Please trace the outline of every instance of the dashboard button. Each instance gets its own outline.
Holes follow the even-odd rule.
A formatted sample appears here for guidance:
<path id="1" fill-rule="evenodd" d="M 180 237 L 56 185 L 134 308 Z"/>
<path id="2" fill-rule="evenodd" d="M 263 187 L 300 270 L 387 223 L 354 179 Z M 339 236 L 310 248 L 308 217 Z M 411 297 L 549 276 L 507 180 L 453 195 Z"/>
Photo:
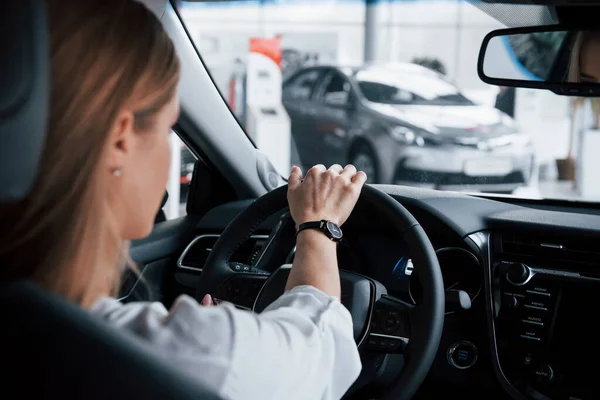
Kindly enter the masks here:
<path id="1" fill-rule="evenodd" d="M 541 342 L 542 340 L 542 336 L 540 331 L 533 326 L 529 327 L 527 325 L 523 331 L 522 330 L 520 336 L 522 339 L 537 342 Z"/>
<path id="2" fill-rule="evenodd" d="M 506 278 L 508 282 L 514 285 L 522 285 L 526 283 L 529 279 L 531 275 L 530 269 L 525 265 L 521 263 L 513 263 L 508 269 L 506 274 Z"/>
<path id="3" fill-rule="evenodd" d="M 531 366 L 534 362 L 535 359 L 533 354 L 532 353 L 528 353 L 523 356 L 522 361 L 523 366 L 527 366 L 525 367 Z"/>
<path id="4" fill-rule="evenodd" d="M 544 326 L 544 322 L 533 320 L 527 318 L 522 320 L 523 323 L 539 326 Z"/>
<path id="5" fill-rule="evenodd" d="M 554 372 L 550 365 L 545 364 L 541 364 L 540 366 L 533 371 L 533 373 L 535 380 L 539 383 L 551 383 L 554 379 Z"/>
<path id="6" fill-rule="evenodd" d="M 539 311 L 546 312 L 548 311 L 548 308 L 531 304 L 524 304 L 524 306 L 526 309 Z"/>
<path id="7" fill-rule="evenodd" d="M 548 298 L 534 297 L 536 298 L 528 298 L 525 303 L 526 306 L 536 307 L 534 308 L 536 309 L 548 309 L 550 305 L 550 302 Z"/>
<path id="8" fill-rule="evenodd" d="M 535 325 L 541 325 L 539 326 L 545 325 L 547 317 L 548 317 L 548 313 L 544 311 L 534 309 L 526 308 L 524 313 L 522 315 L 523 321 L 527 321 Z"/>
<path id="9" fill-rule="evenodd" d="M 526 290 L 526 293 L 536 295 L 536 296 L 551 297 L 551 293 L 549 292 L 547 288 L 534 288 L 534 290 Z"/>
<path id="10" fill-rule="evenodd" d="M 504 295 L 502 298 L 502 305 L 507 308 L 510 309 L 514 309 L 518 308 L 519 304 L 519 300 L 515 296 L 509 295 Z"/>
<path id="11" fill-rule="evenodd" d="M 461 341 L 463 342 L 458 342 L 449 347 L 447 353 L 447 359 L 450 364 L 455 368 L 460 369 L 467 369 L 472 367 L 476 363 L 477 359 L 477 349 L 471 342 L 465 341 Z"/>

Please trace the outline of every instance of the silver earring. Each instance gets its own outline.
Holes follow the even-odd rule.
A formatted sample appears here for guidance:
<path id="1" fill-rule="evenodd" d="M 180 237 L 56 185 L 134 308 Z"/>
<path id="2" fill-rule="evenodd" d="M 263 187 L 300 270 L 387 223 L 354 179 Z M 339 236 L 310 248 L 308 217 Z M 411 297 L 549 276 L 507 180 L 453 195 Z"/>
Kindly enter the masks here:
<path id="1" fill-rule="evenodd" d="M 117 177 L 121 176 L 121 170 L 120 168 L 116 168 L 113 172 L 113 174 L 116 178 Z"/>

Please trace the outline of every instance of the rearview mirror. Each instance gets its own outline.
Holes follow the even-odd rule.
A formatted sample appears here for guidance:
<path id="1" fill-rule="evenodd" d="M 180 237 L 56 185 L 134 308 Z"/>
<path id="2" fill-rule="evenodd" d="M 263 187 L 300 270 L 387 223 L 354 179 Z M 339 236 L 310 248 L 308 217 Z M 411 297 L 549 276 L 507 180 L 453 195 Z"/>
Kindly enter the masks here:
<path id="1" fill-rule="evenodd" d="M 558 94 L 578 96 L 600 96 L 600 30 L 574 30 L 554 25 L 500 30 L 493 31 L 484 38 L 478 59 L 478 74 L 484 82 L 499 86 L 522 87 L 548 89 Z"/>

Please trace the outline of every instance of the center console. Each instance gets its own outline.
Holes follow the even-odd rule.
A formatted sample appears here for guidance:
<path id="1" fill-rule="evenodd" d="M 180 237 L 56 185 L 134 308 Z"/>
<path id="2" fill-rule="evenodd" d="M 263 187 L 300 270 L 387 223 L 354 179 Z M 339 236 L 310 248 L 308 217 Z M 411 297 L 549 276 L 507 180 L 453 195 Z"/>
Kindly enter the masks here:
<path id="1" fill-rule="evenodd" d="M 585 273 L 566 263 L 553 263 L 551 267 L 529 260 L 525 263 L 520 261 L 499 259 L 492 263 L 492 296 L 496 346 L 500 369 L 510 384 L 528 399 L 600 399 L 600 290 L 600 277 Z"/>

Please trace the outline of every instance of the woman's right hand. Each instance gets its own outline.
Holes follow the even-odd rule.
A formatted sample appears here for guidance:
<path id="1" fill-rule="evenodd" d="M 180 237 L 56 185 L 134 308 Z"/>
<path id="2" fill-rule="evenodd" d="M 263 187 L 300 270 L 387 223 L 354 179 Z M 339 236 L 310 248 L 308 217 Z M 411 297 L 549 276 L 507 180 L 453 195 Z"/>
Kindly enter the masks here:
<path id="1" fill-rule="evenodd" d="M 323 165 L 317 165 L 309 170 L 303 180 L 301 169 L 293 167 L 288 183 L 288 200 L 290 208 L 290 213 L 297 226 L 306 222 L 325 220 L 341 225 L 347 220 L 357 201 L 367 177 L 363 172 L 357 172 L 355 166 L 349 165 L 344 169 L 339 165 L 334 165 L 327 170 Z M 335 243 L 328 239 L 323 233 L 312 230 L 304 230 L 297 236 L 296 249 L 293 265 L 288 278 L 286 290 L 301 285 L 310 285 L 320 290 L 330 296 L 341 298 L 340 282 Z"/>
<path id="2" fill-rule="evenodd" d="M 365 173 L 357 170 L 353 165 L 348 165 L 344 168 L 337 164 L 327 169 L 322 165 L 317 165 L 308 170 L 303 180 L 301 168 L 293 167 L 288 183 L 288 199 L 291 215 L 297 226 L 306 222 L 325 220 L 331 221 L 341 226 L 348 218 L 356 203 L 367 178 Z"/>

